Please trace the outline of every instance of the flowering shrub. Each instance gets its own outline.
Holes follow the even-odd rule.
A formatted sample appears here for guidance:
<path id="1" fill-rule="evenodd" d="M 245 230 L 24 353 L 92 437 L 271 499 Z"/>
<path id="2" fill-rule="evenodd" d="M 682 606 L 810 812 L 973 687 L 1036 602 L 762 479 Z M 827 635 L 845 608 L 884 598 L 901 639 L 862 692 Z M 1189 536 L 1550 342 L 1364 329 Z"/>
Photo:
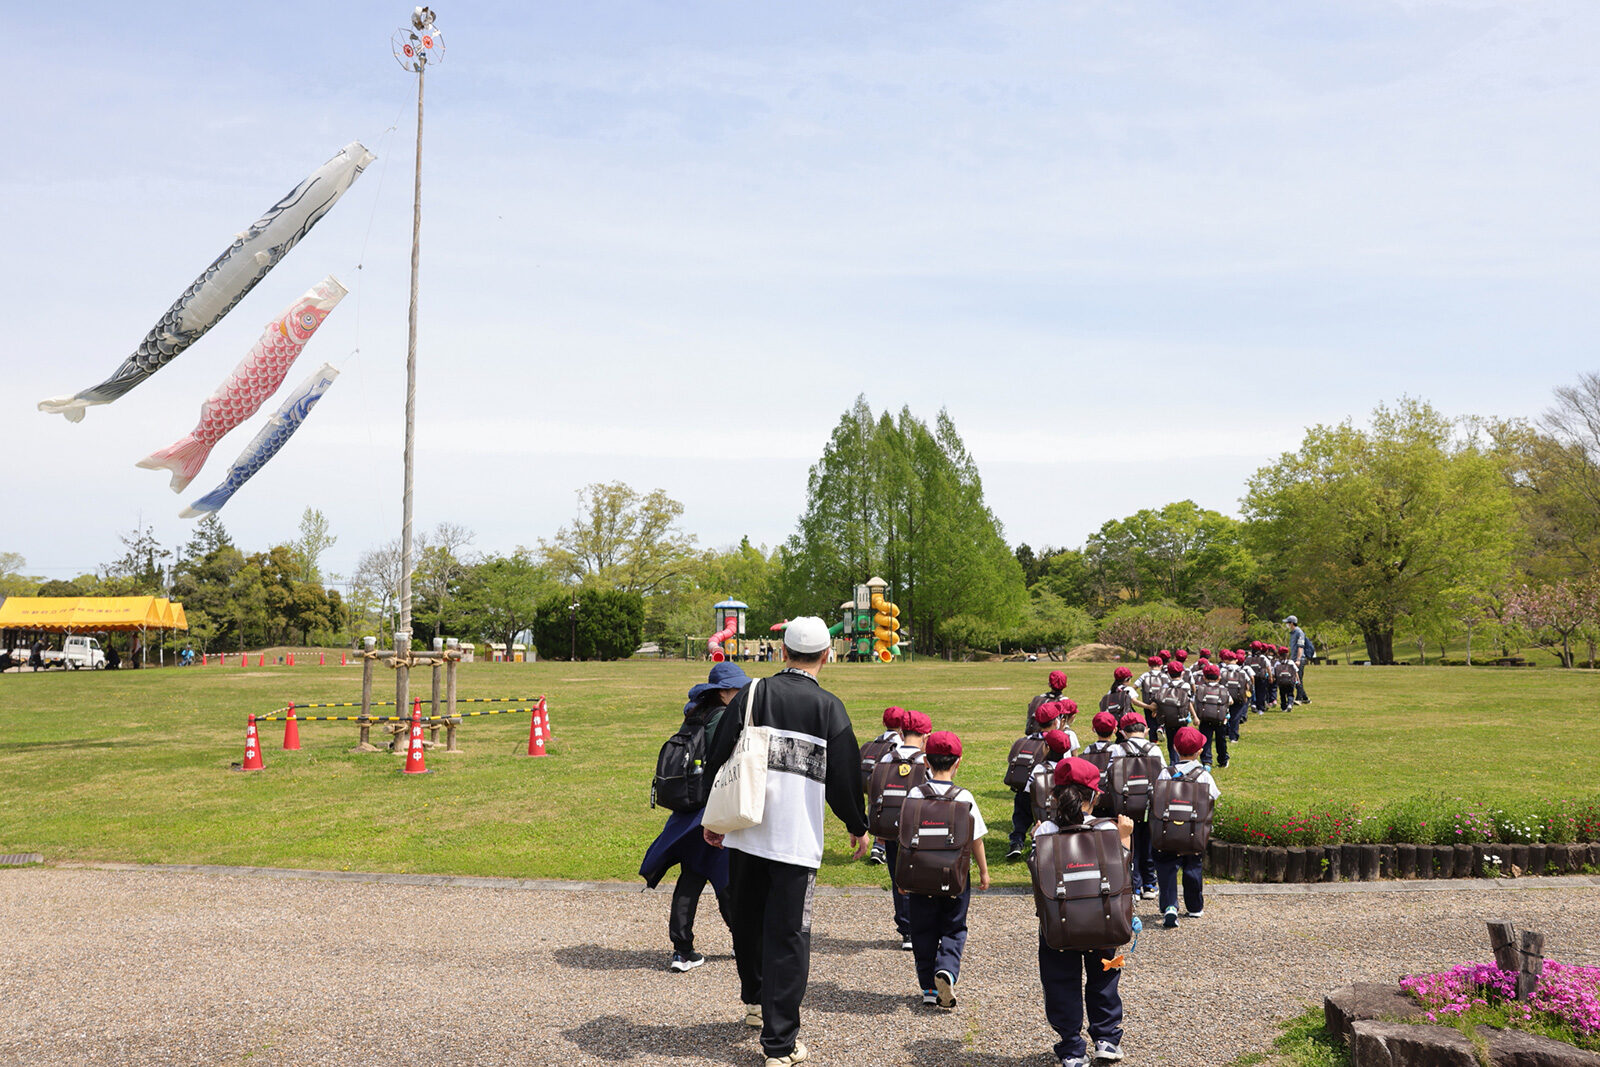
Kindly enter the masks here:
<path id="1" fill-rule="evenodd" d="M 1513 1001 L 1517 975 L 1492 965 L 1467 963 L 1444 972 L 1404 977 L 1400 987 L 1420 1001 L 1430 1022 L 1449 1022 L 1477 1009 L 1504 1007 L 1506 1024 L 1554 1023 L 1570 1028 L 1577 1042 L 1589 1047 L 1600 1034 L 1600 967 L 1565 964 L 1546 960 L 1540 981 L 1526 1002 Z"/>
<path id="2" fill-rule="evenodd" d="M 1405 843 L 1426 845 L 1600 842 L 1600 798 L 1566 799 L 1500 807 L 1479 799 L 1421 794 L 1365 809 L 1334 803 L 1310 809 L 1224 796 L 1217 804 L 1212 835 L 1221 841 L 1268 846 L 1303 846 L 1351 843 Z"/>

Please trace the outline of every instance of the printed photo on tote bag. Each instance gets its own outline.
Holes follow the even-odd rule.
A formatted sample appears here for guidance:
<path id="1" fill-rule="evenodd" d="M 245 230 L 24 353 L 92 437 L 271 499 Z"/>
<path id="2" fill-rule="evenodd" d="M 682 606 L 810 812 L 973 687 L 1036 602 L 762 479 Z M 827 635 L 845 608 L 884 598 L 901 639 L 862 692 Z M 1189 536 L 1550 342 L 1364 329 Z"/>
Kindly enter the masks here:
<path id="1" fill-rule="evenodd" d="M 702 825 L 714 833 L 723 834 L 761 824 L 764 813 L 769 752 L 773 732 L 771 727 L 752 725 L 752 717 L 759 680 L 752 682 L 747 693 L 743 728 L 732 755 L 719 770 L 713 782 L 702 819 Z"/>

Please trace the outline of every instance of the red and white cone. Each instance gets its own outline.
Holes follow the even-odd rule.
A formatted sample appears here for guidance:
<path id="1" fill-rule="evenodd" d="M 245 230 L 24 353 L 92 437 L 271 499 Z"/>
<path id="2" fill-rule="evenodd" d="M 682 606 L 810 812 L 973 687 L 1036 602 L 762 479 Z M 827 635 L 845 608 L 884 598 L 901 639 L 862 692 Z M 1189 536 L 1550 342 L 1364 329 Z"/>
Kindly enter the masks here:
<path id="1" fill-rule="evenodd" d="M 300 750 L 301 746 L 299 737 L 298 726 L 294 705 L 290 703 L 287 708 L 283 746 L 283 750 Z"/>
<path id="2" fill-rule="evenodd" d="M 255 716 L 251 714 L 248 719 L 245 755 L 240 770 L 245 771 L 260 770 L 264 768 Z"/>
<path id="3" fill-rule="evenodd" d="M 420 698 L 415 701 L 410 729 L 406 763 L 402 771 L 406 774 L 421 774 L 428 773 L 424 758 L 423 730 L 420 712 Z"/>
<path id="4" fill-rule="evenodd" d="M 538 711 L 543 724 L 546 739 L 549 741 L 554 741 L 553 730 L 545 697 L 541 696 L 538 702 Z"/>
<path id="5" fill-rule="evenodd" d="M 542 699 L 539 705 L 533 709 L 530 718 L 530 733 L 526 755 L 530 757 L 541 757 L 546 755 L 547 724 L 545 718 L 544 703 Z"/>

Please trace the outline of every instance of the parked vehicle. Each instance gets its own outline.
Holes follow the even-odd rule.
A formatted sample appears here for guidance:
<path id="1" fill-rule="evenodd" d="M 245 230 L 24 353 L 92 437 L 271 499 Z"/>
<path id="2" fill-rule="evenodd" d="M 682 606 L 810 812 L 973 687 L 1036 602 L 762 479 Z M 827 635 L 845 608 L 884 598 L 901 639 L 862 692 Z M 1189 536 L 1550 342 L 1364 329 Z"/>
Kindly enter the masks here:
<path id="1" fill-rule="evenodd" d="M 64 638 L 62 649 L 44 649 L 41 654 L 46 668 L 59 667 L 74 669 L 106 669 L 106 654 L 96 638 L 83 635 L 69 635 Z M 31 651 L 26 648 L 14 649 L 12 654 L 15 664 L 27 664 Z"/>

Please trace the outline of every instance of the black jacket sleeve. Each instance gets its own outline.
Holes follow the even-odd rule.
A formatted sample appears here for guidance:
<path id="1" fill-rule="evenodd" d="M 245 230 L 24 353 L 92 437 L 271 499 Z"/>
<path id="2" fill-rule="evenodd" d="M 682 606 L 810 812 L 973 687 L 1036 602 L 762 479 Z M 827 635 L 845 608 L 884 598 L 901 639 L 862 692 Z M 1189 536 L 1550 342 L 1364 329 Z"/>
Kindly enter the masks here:
<path id="1" fill-rule="evenodd" d="M 861 782 L 861 758 L 858 742 L 847 718 L 844 723 L 827 741 L 828 762 L 825 786 L 826 799 L 834 813 L 854 836 L 862 836 L 868 831 Z"/>

